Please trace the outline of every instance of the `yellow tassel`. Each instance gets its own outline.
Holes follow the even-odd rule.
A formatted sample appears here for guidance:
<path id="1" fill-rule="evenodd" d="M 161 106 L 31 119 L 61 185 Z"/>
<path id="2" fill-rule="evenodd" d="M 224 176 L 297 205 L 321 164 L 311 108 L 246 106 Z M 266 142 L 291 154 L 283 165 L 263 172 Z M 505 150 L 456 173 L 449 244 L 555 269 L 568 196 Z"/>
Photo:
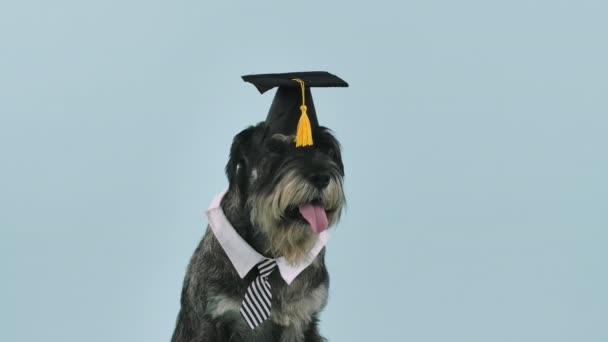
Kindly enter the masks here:
<path id="1" fill-rule="evenodd" d="M 301 114 L 297 127 L 297 131 L 295 140 L 296 144 L 296 147 L 304 147 L 313 145 L 312 131 L 311 124 L 309 118 L 307 114 L 307 107 L 305 104 L 305 84 L 303 80 L 299 79 L 293 79 L 300 84 L 302 93 L 302 105 L 300 106 Z"/>
<path id="2" fill-rule="evenodd" d="M 312 146 L 313 144 L 311 125 L 309 118 L 307 114 L 307 107 L 304 105 L 300 106 L 301 114 L 297 127 L 296 142 L 296 147 L 301 147 Z"/>

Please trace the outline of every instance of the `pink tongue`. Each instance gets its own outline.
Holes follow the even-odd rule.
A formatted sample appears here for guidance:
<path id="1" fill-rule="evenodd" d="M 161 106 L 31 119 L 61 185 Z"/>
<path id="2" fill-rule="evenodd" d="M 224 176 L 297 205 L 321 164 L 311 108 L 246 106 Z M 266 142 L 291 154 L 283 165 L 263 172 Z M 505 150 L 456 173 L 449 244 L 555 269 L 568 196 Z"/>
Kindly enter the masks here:
<path id="1" fill-rule="evenodd" d="M 300 207 L 299 208 L 300 213 L 304 218 L 310 225 L 312 230 L 316 233 L 320 233 L 328 228 L 328 220 L 325 211 L 323 207 L 319 205 L 307 204 Z"/>

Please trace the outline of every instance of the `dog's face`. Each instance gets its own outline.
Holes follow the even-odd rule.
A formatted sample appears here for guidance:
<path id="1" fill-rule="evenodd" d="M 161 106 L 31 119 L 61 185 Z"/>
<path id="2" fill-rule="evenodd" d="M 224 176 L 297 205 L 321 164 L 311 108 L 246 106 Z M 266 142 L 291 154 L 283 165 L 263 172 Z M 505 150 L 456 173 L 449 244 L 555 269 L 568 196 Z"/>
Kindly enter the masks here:
<path id="1" fill-rule="evenodd" d="M 314 146 L 296 148 L 293 137 L 280 134 L 267 135 L 265 124 L 261 124 L 246 129 L 235 137 L 232 145 L 230 158 L 226 170 L 230 183 L 230 191 L 237 191 L 241 199 L 242 207 L 257 233 L 263 234 L 268 240 L 269 252 L 275 257 L 284 256 L 290 263 L 296 263 L 306 257 L 317 239 L 319 233 L 338 222 L 345 200 L 343 188 L 344 167 L 341 158 L 340 145 L 328 129 L 320 127 L 313 132 Z"/>

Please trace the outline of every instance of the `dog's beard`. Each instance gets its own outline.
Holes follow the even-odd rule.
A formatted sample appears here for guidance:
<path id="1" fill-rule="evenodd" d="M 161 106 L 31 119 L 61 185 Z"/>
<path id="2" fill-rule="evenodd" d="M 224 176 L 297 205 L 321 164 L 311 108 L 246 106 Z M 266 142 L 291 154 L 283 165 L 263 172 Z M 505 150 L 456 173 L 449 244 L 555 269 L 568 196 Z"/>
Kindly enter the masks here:
<path id="1" fill-rule="evenodd" d="M 344 202 L 343 186 L 341 176 L 332 176 L 327 187 L 321 190 L 315 187 L 298 174 L 296 170 L 290 170 L 282 177 L 271 192 L 250 196 L 248 205 L 251 209 L 251 220 L 266 236 L 269 240 L 269 252 L 276 256 L 283 256 L 291 264 L 299 263 L 307 258 L 311 249 L 318 238 L 318 234 L 314 232 L 305 220 L 292 217 L 288 213 L 293 213 L 300 206 L 318 200 L 325 209 L 329 225 L 332 226 L 338 222 Z"/>

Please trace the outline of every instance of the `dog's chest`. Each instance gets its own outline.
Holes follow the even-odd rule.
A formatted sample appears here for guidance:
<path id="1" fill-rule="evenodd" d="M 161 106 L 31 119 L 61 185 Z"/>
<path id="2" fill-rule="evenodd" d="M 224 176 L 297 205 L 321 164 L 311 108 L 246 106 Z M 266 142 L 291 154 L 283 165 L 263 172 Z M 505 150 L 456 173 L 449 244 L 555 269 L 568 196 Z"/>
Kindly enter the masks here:
<path id="1" fill-rule="evenodd" d="M 287 326 L 300 324 L 309 322 L 313 314 L 320 312 L 327 302 L 328 290 L 327 284 L 322 283 L 313 288 L 301 286 L 285 286 L 278 291 L 273 299 L 273 306 L 271 312 L 271 320 L 275 323 L 281 326 Z"/>
<path id="2" fill-rule="evenodd" d="M 295 281 L 290 285 L 285 284 L 282 279 L 272 278 L 272 299 L 271 314 L 268 321 L 262 325 L 268 325 L 270 322 L 283 327 L 296 326 L 309 323 L 314 314 L 322 310 L 327 301 L 328 291 L 328 284 L 325 282 L 321 282 L 312 286 L 305 282 Z M 214 298 L 212 308 L 212 316 L 225 318 L 231 320 L 240 326 L 246 324 L 239 312 L 244 297 L 237 295 L 223 296 L 221 295 Z"/>

